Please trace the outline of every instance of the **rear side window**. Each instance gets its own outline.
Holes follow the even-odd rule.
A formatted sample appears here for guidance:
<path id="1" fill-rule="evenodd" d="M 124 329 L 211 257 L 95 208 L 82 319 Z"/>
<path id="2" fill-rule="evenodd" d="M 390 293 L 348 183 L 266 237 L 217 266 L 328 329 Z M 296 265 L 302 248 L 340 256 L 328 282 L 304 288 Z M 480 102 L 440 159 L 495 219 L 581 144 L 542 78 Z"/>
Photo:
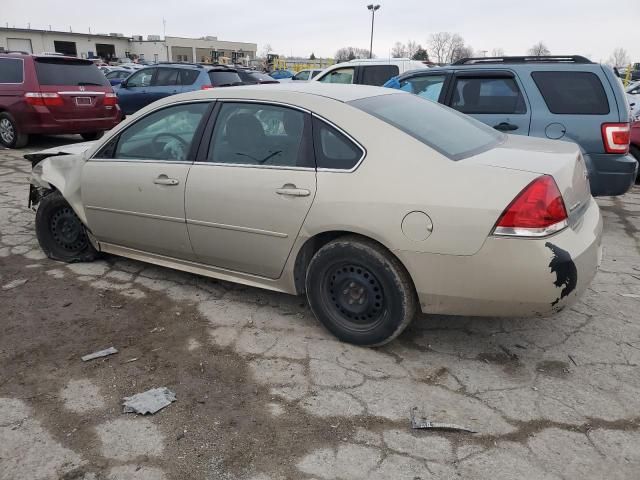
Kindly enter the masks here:
<path id="1" fill-rule="evenodd" d="M 156 86 L 175 86 L 178 82 L 179 70 L 175 69 L 159 68 L 157 72 L 156 78 L 154 84 Z"/>
<path id="2" fill-rule="evenodd" d="M 504 135 L 474 119 L 434 102 L 412 95 L 397 93 L 365 98 L 347 103 L 370 114 L 412 136 L 452 160 L 459 160 L 489 150 L 504 140 Z"/>
<path id="3" fill-rule="evenodd" d="M 461 112 L 469 114 L 519 114 L 526 113 L 526 108 L 523 96 L 514 78 L 500 77 L 463 78 L 456 79 L 451 107 Z"/>
<path id="4" fill-rule="evenodd" d="M 234 71 L 210 71 L 209 74 L 210 81 L 213 86 L 229 86 L 237 84 L 242 82 L 238 74 Z"/>
<path id="5" fill-rule="evenodd" d="M 40 85 L 46 85 L 88 86 L 101 86 L 110 87 L 110 84 L 102 72 L 91 62 L 72 60 L 66 60 L 51 58 L 40 58 L 35 61 L 36 74 Z"/>
<path id="6" fill-rule="evenodd" d="M 354 67 L 345 67 L 333 70 L 329 72 L 319 79 L 320 82 L 329 83 L 352 84 L 354 77 Z"/>
<path id="7" fill-rule="evenodd" d="M 360 67 L 362 70 L 361 84 L 376 86 L 382 86 L 391 78 L 399 74 L 399 68 L 395 65 L 375 65 L 373 66 L 368 66 Z"/>
<path id="8" fill-rule="evenodd" d="M 0 84 L 16 84 L 23 83 L 24 79 L 23 70 L 23 61 L 19 59 L 0 58 Z"/>
<path id="9" fill-rule="evenodd" d="M 199 75 L 200 72 L 196 70 L 181 69 L 179 71 L 179 75 L 180 81 L 178 82 L 182 85 L 193 85 Z"/>
<path id="10" fill-rule="evenodd" d="M 557 114 L 576 114 L 599 115 L 608 114 L 610 110 L 606 93 L 599 78 L 596 74 L 589 72 L 555 71 L 538 71 L 531 74 L 533 79 L 542 95 L 550 112 Z"/>
<path id="11" fill-rule="evenodd" d="M 314 145 L 317 168 L 346 170 L 350 170 L 355 167 L 362 157 L 364 152 L 352 141 L 336 129 L 324 122 L 314 117 L 313 122 L 313 127 Z"/>

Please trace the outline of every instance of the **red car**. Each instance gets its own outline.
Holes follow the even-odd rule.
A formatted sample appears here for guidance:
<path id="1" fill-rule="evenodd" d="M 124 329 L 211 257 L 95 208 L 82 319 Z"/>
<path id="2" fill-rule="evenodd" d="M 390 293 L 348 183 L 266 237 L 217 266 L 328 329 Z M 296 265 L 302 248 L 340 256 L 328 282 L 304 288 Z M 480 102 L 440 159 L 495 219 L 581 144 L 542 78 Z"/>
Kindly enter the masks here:
<path id="1" fill-rule="evenodd" d="M 630 135 L 630 152 L 638 162 L 640 165 L 640 121 L 637 121 L 631 124 Z M 637 176 L 636 183 L 640 183 L 640 168 Z"/>
<path id="2" fill-rule="evenodd" d="M 6 53 L 0 55 L 0 144 L 8 148 L 19 148 L 26 145 L 30 134 L 80 134 L 85 140 L 95 140 L 118 123 L 122 117 L 116 96 L 109 82 L 92 61 L 70 57 L 56 56 L 44 56 Z"/>

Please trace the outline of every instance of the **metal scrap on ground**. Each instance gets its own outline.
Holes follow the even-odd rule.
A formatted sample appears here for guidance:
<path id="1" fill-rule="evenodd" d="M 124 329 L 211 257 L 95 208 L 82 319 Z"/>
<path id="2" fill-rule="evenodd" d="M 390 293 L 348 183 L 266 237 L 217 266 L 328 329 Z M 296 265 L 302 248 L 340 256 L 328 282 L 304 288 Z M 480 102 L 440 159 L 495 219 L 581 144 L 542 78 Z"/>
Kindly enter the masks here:
<path id="1" fill-rule="evenodd" d="M 477 432 L 466 427 L 459 426 L 454 424 L 434 422 L 432 422 L 422 418 L 416 419 L 415 414 L 416 406 L 411 411 L 411 423 L 412 429 L 427 429 L 449 431 L 457 431 L 469 433 L 477 433 Z"/>
<path id="2" fill-rule="evenodd" d="M 89 354 L 86 355 L 82 357 L 82 361 L 87 361 L 92 360 L 98 358 L 105 357 L 113 354 L 118 353 L 118 350 L 113 347 L 109 347 L 108 349 L 103 350 Z"/>
<path id="3" fill-rule="evenodd" d="M 128 397 L 123 397 L 123 413 L 134 413 L 145 414 L 149 413 L 153 414 L 169 405 L 176 400 L 176 394 L 165 387 L 159 387 Z"/>

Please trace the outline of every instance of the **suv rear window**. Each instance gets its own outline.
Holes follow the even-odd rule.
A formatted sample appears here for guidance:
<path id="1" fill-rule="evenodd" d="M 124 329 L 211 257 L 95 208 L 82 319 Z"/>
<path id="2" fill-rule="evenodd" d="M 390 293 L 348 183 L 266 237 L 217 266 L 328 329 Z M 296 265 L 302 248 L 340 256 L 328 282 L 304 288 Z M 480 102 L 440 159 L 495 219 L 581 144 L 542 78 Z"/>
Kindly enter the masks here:
<path id="1" fill-rule="evenodd" d="M 596 74 L 589 72 L 555 71 L 538 71 L 531 74 L 533 79 L 542 95 L 549 110 L 555 114 L 582 114 L 601 115 L 608 114 L 610 110 L 607 96 L 600 80 Z"/>
<path id="2" fill-rule="evenodd" d="M 365 85 L 380 86 L 384 85 L 389 79 L 399 74 L 399 68 L 395 65 L 375 65 L 373 66 L 366 66 L 360 67 L 362 70 L 362 76 L 361 83 Z"/>
<path id="3" fill-rule="evenodd" d="M 23 70 L 23 61 L 19 59 L 4 58 L 0 58 L 0 84 L 16 84 L 23 83 L 24 79 Z"/>
<path id="4" fill-rule="evenodd" d="M 93 86 L 101 86 L 110 87 L 110 84 L 104 75 L 92 62 L 88 61 L 48 58 L 40 58 L 35 61 L 36 72 L 38 80 L 41 85 Z"/>
<path id="5" fill-rule="evenodd" d="M 374 116 L 412 136 L 452 160 L 459 160 L 489 150 L 503 141 L 504 135 L 472 118 L 436 103 L 413 95 L 398 93 L 365 98 L 347 103 Z"/>
<path id="6" fill-rule="evenodd" d="M 242 81 L 236 71 L 217 71 L 213 70 L 208 73 L 212 86 L 229 86 L 238 84 L 243 82 Z"/>

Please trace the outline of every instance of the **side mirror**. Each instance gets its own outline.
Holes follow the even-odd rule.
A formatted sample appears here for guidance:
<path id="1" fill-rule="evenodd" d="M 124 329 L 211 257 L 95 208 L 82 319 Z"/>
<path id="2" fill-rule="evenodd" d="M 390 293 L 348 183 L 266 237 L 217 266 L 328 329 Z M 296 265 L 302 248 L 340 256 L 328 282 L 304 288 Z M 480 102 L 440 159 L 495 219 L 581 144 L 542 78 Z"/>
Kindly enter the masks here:
<path id="1" fill-rule="evenodd" d="M 126 80 L 122 80 L 119 85 L 121 89 L 122 88 L 127 88 L 127 82 Z"/>

